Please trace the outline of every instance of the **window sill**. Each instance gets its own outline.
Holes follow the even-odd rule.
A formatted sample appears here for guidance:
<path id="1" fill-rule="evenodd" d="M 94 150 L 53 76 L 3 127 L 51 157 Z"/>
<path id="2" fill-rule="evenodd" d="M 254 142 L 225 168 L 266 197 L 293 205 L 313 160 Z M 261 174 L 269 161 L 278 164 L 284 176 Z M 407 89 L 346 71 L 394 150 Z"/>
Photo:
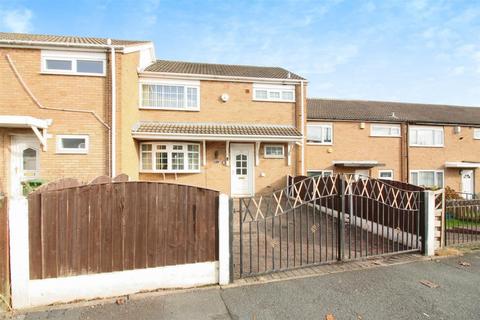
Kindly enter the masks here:
<path id="1" fill-rule="evenodd" d="M 264 156 L 264 159 L 285 159 L 285 156 Z"/>
<path id="2" fill-rule="evenodd" d="M 175 170 L 140 170 L 139 173 L 158 174 L 184 174 L 201 173 L 201 171 L 199 170 L 187 170 L 189 171 L 181 170 L 183 171 Z"/>
<path id="3" fill-rule="evenodd" d="M 297 101 L 293 100 L 279 100 L 263 99 L 259 99 L 256 98 L 252 99 L 252 101 L 257 102 L 271 102 L 288 103 L 294 103 Z"/>
<path id="4" fill-rule="evenodd" d="M 444 148 L 444 145 L 409 145 L 409 147 L 420 148 Z"/>
<path id="5" fill-rule="evenodd" d="M 140 110 L 147 110 L 166 111 L 178 111 L 183 112 L 181 111 L 192 112 L 198 112 L 200 111 L 200 107 L 194 109 L 190 108 L 189 109 L 173 108 L 169 108 L 151 107 L 139 107 Z"/>
<path id="6" fill-rule="evenodd" d="M 317 146 L 331 146 L 334 144 L 332 143 L 320 143 L 310 142 L 305 143 L 308 145 Z"/>
<path id="7" fill-rule="evenodd" d="M 42 71 L 38 73 L 42 75 L 57 75 L 74 76 L 78 76 L 97 77 L 104 77 L 107 75 L 105 74 L 87 73 L 68 72 L 50 71 Z"/>
<path id="8" fill-rule="evenodd" d="M 56 151 L 56 154 L 71 155 L 87 155 L 88 153 L 88 151 Z"/>
<path id="9" fill-rule="evenodd" d="M 401 136 L 399 135 L 389 135 L 391 136 L 387 135 L 370 135 L 370 137 L 390 138 L 401 138 Z"/>

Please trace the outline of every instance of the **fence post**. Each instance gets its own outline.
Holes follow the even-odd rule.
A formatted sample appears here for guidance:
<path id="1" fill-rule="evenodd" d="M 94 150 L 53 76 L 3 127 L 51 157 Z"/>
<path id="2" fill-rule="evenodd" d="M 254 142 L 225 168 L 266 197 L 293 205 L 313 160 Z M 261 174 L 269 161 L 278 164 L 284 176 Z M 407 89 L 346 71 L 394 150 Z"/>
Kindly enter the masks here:
<path id="1" fill-rule="evenodd" d="M 424 202 L 423 206 L 424 216 L 424 233 L 422 241 L 422 253 L 426 256 L 433 256 L 435 253 L 435 196 L 433 191 L 427 190 L 423 192 L 423 198 Z"/>
<path id="2" fill-rule="evenodd" d="M 29 234 L 28 211 L 28 204 L 26 199 L 22 197 L 13 197 L 9 199 L 8 215 L 9 221 L 10 261 L 11 283 L 11 301 L 13 309 L 30 307 L 29 280 L 30 280 L 29 271 Z"/>
<path id="3" fill-rule="evenodd" d="M 345 202 L 345 183 L 344 176 L 340 174 L 339 179 L 340 184 L 339 193 L 340 207 L 338 211 L 337 232 L 337 249 L 338 255 L 337 259 L 340 261 L 344 260 L 344 245 L 345 239 L 344 224 Z"/>
<path id="4" fill-rule="evenodd" d="M 231 270 L 232 266 L 231 265 L 231 219 L 230 200 L 228 196 L 224 194 L 219 194 L 219 208 L 218 217 L 219 235 L 218 239 L 219 243 L 219 285 L 225 285 L 230 283 L 232 275 Z"/>

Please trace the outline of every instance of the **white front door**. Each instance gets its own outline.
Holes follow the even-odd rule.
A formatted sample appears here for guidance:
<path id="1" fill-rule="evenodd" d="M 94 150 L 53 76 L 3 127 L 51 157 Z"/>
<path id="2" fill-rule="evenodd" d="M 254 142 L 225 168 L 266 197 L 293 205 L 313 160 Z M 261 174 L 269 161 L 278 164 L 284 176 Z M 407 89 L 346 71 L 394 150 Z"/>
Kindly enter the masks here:
<path id="1" fill-rule="evenodd" d="M 473 194 L 474 194 L 474 171 L 472 170 L 462 170 L 461 173 L 462 181 L 461 185 L 462 189 L 461 191 L 464 197 L 468 199 L 471 199 Z"/>
<path id="2" fill-rule="evenodd" d="M 11 190 L 10 194 L 15 197 L 24 195 L 23 194 L 22 182 L 25 181 L 37 178 L 39 176 L 40 150 L 40 146 L 38 141 L 35 137 L 25 136 L 12 136 L 11 155 Z"/>
<path id="3" fill-rule="evenodd" d="M 253 181 L 253 172 L 254 148 L 253 144 L 230 144 L 231 148 L 231 196 L 250 196 L 254 194 Z"/>

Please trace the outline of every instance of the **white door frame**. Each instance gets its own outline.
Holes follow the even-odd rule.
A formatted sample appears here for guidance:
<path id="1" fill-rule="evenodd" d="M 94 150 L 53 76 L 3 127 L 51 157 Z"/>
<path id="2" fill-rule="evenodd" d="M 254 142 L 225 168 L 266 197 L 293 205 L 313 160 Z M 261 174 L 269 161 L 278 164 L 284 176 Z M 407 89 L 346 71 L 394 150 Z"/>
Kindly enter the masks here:
<path id="1" fill-rule="evenodd" d="M 22 153 L 25 148 L 34 148 L 37 152 L 36 166 L 38 171 L 40 168 L 40 156 L 41 152 L 39 141 L 34 136 L 28 135 L 11 135 L 10 156 L 10 190 L 9 195 L 15 197 L 23 197 L 22 188 L 20 182 L 26 179 L 25 178 L 22 173 L 23 169 L 23 162 Z"/>
<path id="2" fill-rule="evenodd" d="M 460 171 L 461 179 L 461 187 L 462 197 L 463 195 L 467 199 L 472 197 L 472 193 L 473 195 L 475 192 L 475 173 L 473 169 L 464 169 Z M 466 172 L 470 173 L 471 189 L 472 190 L 465 190 L 464 187 L 464 173 L 468 173 Z"/>
<path id="3" fill-rule="evenodd" d="M 231 191 L 230 193 L 232 197 L 249 196 L 253 196 L 255 193 L 255 182 L 254 178 L 255 176 L 254 172 L 255 168 L 254 164 L 255 158 L 255 149 L 253 143 L 230 143 L 230 171 Z M 248 166 L 247 171 L 248 187 L 249 191 L 248 194 L 236 194 L 234 186 L 235 182 L 234 178 L 236 167 L 235 155 L 237 150 L 248 149 L 248 153 L 247 164 Z"/>

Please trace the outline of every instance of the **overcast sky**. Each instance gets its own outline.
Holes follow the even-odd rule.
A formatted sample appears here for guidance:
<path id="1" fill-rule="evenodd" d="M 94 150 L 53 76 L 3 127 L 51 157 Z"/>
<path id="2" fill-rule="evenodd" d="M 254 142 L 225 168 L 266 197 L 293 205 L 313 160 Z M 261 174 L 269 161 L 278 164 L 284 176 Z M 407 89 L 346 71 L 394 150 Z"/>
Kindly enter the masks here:
<path id="1" fill-rule="evenodd" d="M 480 106 L 480 1 L 405 0 L 351 1 L 332 0 L 326 1 L 292 0 L 288 1 L 248 1 L 116 0 L 42 1 L 0 0 L 0 30 L 5 31 L 106 37 L 155 41 L 157 58 L 204 62 L 282 66 L 309 79 L 309 96 L 354 99 L 385 100 Z"/>

